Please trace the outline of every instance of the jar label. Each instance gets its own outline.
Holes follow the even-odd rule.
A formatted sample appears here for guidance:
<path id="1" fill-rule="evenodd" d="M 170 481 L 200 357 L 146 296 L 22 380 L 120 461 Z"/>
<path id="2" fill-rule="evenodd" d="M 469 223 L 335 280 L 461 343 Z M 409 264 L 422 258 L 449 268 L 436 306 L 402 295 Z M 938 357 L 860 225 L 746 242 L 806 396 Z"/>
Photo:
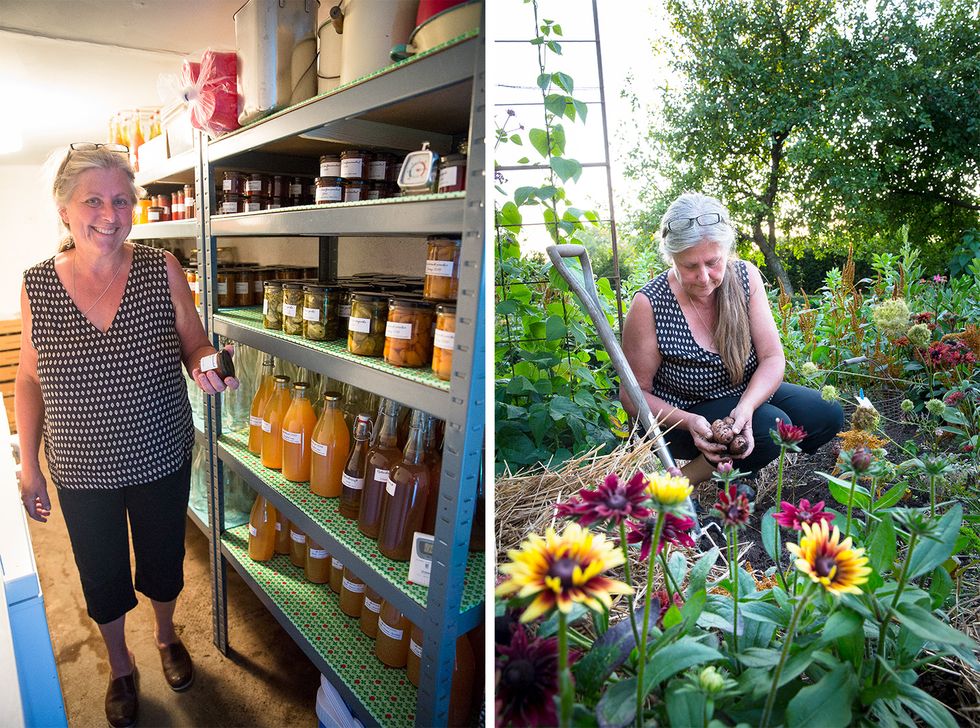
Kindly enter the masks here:
<path id="1" fill-rule="evenodd" d="M 385 334 L 388 338 L 403 339 L 407 340 L 412 338 L 412 331 L 413 327 L 411 323 L 399 323 L 391 321 L 387 321 Z"/>
<path id="2" fill-rule="evenodd" d="M 222 203 L 222 213 L 234 213 L 238 211 L 238 206 L 236 202 L 233 201 L 229 202 L 227 201 Z"/>
<path id="3" fill-rule="evenodd" d="M 254 201 L 245 201 L 244 212 L 250 212 L 257 211 L 261 210 L 261 203 Z"/>
<path id="4" fill-rule="evenodd" d="M 254 415 L 250 415 L 250 426 L 261 427 L 263 422 L 262 418 Z"/>
<path id="5" fill-rule="evenodd" d="M 177 203 L 172 205 L 172 211 L 175 213 L 182 214 L 184 213 L 185 205 L 181 203 Z"/>
<path id="6" fill-rule="evenodd" d="M 192 209 L 195 204 L 195 197 L 189 197 L 185 196 L 185 210 Z"/>
<path id="7" fill-rule="evenodd" d="M 386 491 L 389 496 L 395 496 L 396 483 L 388 477 L 386 484 Z"/>
<path id="8" fill-rule="evenodd" d="M 281 532 L 283 524 L 278 519 L 275 525 L 275 529 L 277 532 Z"/>
<path id="9" fill-rule="evenodd" d="M 228 293 L 228 286 L 227 281 L 218 281 L 218 292 L 220 296 L 226 296 Z"/>
<path id="10" fill-rule="evenodd" d="M 257 537 L 257 530 L 253 525 L 249 524 L 249 532 L 252 537 Z"/>
<path id="11" fill-rule="evenodd" d="M 457 182 L 457 172 L 458 168 L 454 166 L 442 168 L 439 173 L 438 186 L 440 188 L 456 186 Z"/>
<path id="12" fill-rule="evenodd" d="M 453 261 L 431 260 L 426 260 L 425 275 L 429 276 L 452 277 L 453 273 L 454 265 Z"/>
<path id="13" fill-rule="evenodd" d="M 333 186 L 329 187 L 316 187 L 315 199 L 317 203 L 328 202 L 338 202 L 342 201 L 343 188 L 339 186 Z"/>
<path id="14" fill-rule="evenodd" d="M 270 433 L 271 433 L 271 423 L 263 419 L 261 425 L 263 432 Z"/>
<path id="15" fill-rule="evenodd" d="M 264 282 L 260 280 L 256 280 L 254 283 L 253 292 L 258 293 L 262 293 L 264 286 Z"/>
<path id="16" fill-rule="evenodd" d="M 374 473 L 373 480 L 377 482 L 387 482 L 389 475 L 389 470 L 375 469 Z"/>
<path id="17" fill-rule="evenodd" d="M 360 333 L 370 333 L 371 327 L 371 319 L 367 318 L 359 318 L 350 316 L 348 325 L 349 331 Z"/>
<path id="18" fill-rule="evenodd" d="M 454 332 L 448 332 L 440 329 L 436 329 L 433 341 L 434 346 L 443 349 L 452 351 L 454 345 Z"/>
<path id="19" fill-rule="evenodd" d="M 384 181 L 386 176 L 387 160 L 376 160 L 369 163 L 368 172 L 368 179 L 373 180 Z"/>
<path id="20" fill-rule="evenodd" d="M 259 180 L 248 180 L 246 183 L 246 191 L 251 192 L 262 192 L 263 182 L 260 178 Z"/>
<path id="21" fill-rule="evenodd" d="M 200 369 L 202 373 L 214 370 L 218 368 L 218 354 L 216 353 L 201 358 L 200 363 Z"/>
<path id="22" fill-rule="evenodd" d="M 344 564 L 336 559 L 335 557 L 332 561 L 331 566 L 334 569 L 341 570 L 344 568 Z"/>
<path id="23" fill-rule="evenodd" d="M 344 201 L 347 202 L 360 201 L 362 198 L 362 189 L 359 187 L 349 187 L 344 190 Z"/>
<path id="24" fill-rule="evenodd" d="M 302 533 L 298 533 L 290 529 L 290 536 L 291 540 L 297 543 L 306 543 L 306 535 Z"/>
<path id="25" fill-rule="evenodd" d="M 349 318 L 351 314 L 351 308 L 352 308 L 350 304 L 340 305 L 340 309 L 339 316 L 341 318 Z"/>
<path id="26" fill-rule="evenodd" d="M 374 200 L 381 199 L 381 191 L 378 189 L 372 189 L 367 192 L 365 199 L 368 200 Z"/>
<path id="27" fill-rule="evenodd" d="M 282 313 L 284 317 L 296 317 L 297 307 L 295 304 L 289 304 L 284 302 L 282 305 Z"/>
<path id="28" fill-rule="evenodd" d="M 422 646 L 418 644 L 412 639 L 410 639 L 410 643 L 409 645 L 411 652 L 421 659 L 422 655 Z"/>
<path id="29" fill-rule="evenodd" d="M 303 194 L 303 188 L 302 184 L 290 184 L 288 187 L 290 197 L 301 197 Z"/>
<path id="30" fill-rule="evenodd" d="M 386 624 L 383 620 L 379 619 L 378 627 L 384 634 L 393 640 L 400 641 L 403 636 L 403 630 L 396 629 Z"/>
<path id="31" fill-rule="evenodd" d="M 235 287 L 235 291 L 237 295 L 247 295 L 250 291 L 250 287 L 248 282 L 236 282 Z"/>
<path id="32" fill-rule="evenodd" d="M 342 476 L 342 483 L 344 486 L 353 490 L 362 490 L 364 486 L 364 479 L 352 476 L 345 472 Z"/>
<path id="33" fill-rule="evenodd" d="M 231 191 L 233 188 L 233 179 L 224 179 L 222 183 L 222 191 Z"/>
<path id="34" fill-rule="evenodd" d="M 316 308 L 308 308 L 304 307 L 303 312 L 303 316 L 304 320 L 309 321 L 316 322 L 320 320 L 320 309 Z"/>
<path id="35" fill-rule="evenodd" d="M 367 596 L 365 596 L 363 605 L 366 610 L 376 613 L 380 613 L 380 609 L 381 607 L 380 602 L 376 602 L 372 600 Z"/>
<path id="36" fill-rule="evenodd" d="M 148 218 L 149 222 L 153 222 L 160 221 L 160 211 L 149 210 L 148 213 Z"/>
<path id="37" fill-rule="evenodd" d="M 363 157 L 357 157 L 353 158 L 340 160 L 340 176 L 344 178 L 354 178 L 359 179 L 363 177 Z"/>
<path id="38" fill-rule="evenodd" d="M 365 589 L 365 583 L 356 583 L 352 582 L 345 577 L 342 582 L 343 588 L 353 593 L 363 593 Z"/>
<path id="39" fill-rule="evenodd" d="M 311 440 L 311 446 L 312 452 L 324 457 L 328 456 L 327 455 L 328 449 L 327 445 L 322 444 L 314 440 Z"/>
<path id="40" fill-rule="evenodd" d="M 284 442 L 295 444 L 302 446 L 304 432 L 293 432 L 283 429 L 282 432 L 282 438 Z"/>
<path id="41" fill-rule="evenodd" d="M 192 288 L 195 294 L 200 294 L 202 289 L 201 282 L 196 280 L 193 284 Z"/>
<path id="42" fill-rule="evenodd" d="M 312 559 L 321 560 L 329 558 L 329 554 L 327 550 L 323 549 L 316 549 L 310 548 L 308 551 L 308 557 Z"/>
<path id="43" fill-rule="evenodd" d="M 269 311 L 269 302 L 266 298 L 266 300 L 263 300 L 263 315 L 267 315 Z"/>
<path id="44" fill-rule="evenodd" d="M 320 177 L 334 177 L 341 176 L 341 162 L 338 160 L 334 161 L 320 162 Z"/>

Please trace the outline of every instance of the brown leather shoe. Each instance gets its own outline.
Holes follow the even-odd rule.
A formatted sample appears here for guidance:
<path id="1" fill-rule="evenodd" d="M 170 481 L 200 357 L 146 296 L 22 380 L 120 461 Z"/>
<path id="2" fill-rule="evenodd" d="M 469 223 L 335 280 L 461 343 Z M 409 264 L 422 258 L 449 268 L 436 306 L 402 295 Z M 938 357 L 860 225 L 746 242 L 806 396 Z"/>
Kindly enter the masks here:
<path id="1" fill-rule="evenodd" d="M 128 675 L 113 679 L 111 677 L 105 700 L 105 710 L 108 723 L 115 728 L 128 728 L 135 725 L 138 712 L 138 672 L 134 666 L 133 672 Z"/>
<path id="2" fill-rule="evenodd" d="M 159 650 L 164 674 L 171 689 L 178 692 L 189 688 L 193 682 L 194 676 L 193 665 L 189 654 L 180 640 Z"/>

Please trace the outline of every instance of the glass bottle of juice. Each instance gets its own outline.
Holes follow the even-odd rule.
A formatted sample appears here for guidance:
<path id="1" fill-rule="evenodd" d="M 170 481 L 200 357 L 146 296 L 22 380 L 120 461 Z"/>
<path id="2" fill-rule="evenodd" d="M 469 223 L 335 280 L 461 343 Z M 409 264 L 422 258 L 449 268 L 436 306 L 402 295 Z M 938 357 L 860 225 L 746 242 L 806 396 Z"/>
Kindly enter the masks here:
<path id="1" fill-rule="evenodd" d="M 429 417 L 425 435 L 424 454 L 423 458 L 429 469 L 429 481 L 430 485 L 425 512 L 423 519 L 421 531 L 434 536 L 439 497 L 441 480 L 442 456 L 438 440 L 438 423 L 441 421 L 434 417 Z"/>
<path id="2" fill-rule="evenodd" d="M 382 515 L 381 507 L 390 469 L 401 457 L 401 451 L 397 446 L 397 421 L 401 405 L 394 400 L 385 399 L 382 405 L 382 412 L 380 428 L 373 445 L 368 452 L 366 461 L 364 490 L 362 494 L 358 516 L 358 529 L 369 538 L 378 538 Z"/>
<path id="3" fill-rule="evenodd" d="M 430 488 L 428 468 L 423 459 L 424 436 L 428 415 L 420 410 L 414 410 L 412 417 L 410 432 L 403 456 L 391 470 L 382 500 L 382 520 L 378 541 L 379 551 L 392 560 L 405 561 L 410 559 L 414 533 L 423 529 L 422 525 Z"/>
<path id="4" fill-rule="evenodd" d="M 284 417 L 282 428 L 282 472 L 285 479 L 294 482 L 305 482 L 310 479 L 311 461 L 311 437 L 317 423 L 317 419 L 308 397 L 308 385 L 303 382 L 298 382 L 293 385 L 293 394 L 291 404 Z"/>
<path id="5" fill-rule="evenodd" d="M 344 466 L 349 455 L 350 443 L 350 435 L 341 408 L 341 395 L 335 391 L 329 391 L 324 394 L 322 412 L 311 437 L 311 461 L 310 488 L 313 493 L 325 497 L 338 497 L 341 493 L 341 480 Z"/>
<path id="6" fill-rule="evenodd" d="M 318 544 L 308 537 L 305 565 L 305 577 L 309 582 L 321 584 L 326 583 L 329 579 L 329 572 L 331 561 L 329 553 Z"/>
<path id="7" fill-rule="evenodd" d="M 329 586 L 332 591 L 337 594 L 340 594 L 342 587 L 343 575 L 345 567 L 343 563 L 338 560 L 334 557 L 331 558 L 331 566 L 329 576 Z"/>
<path id="8" fill-rule="evenodd" d="M 275 553 L 275 526 L 277 519 L 277 510 L 264 496 L 258 495 L 251 510 L 249 522 L 249 557 L 256 561 L 269 561 Z"/>
<path id="9" fill-rule="evenodd" d="M 276 529 L 275 550 L 275 554 L 289 554 L 291 541 L 290 536 L 290 522 L 280 510 L 277 515 Z"/>
<path id="10" fill-rule="evenodd" d="M 282 441 L 281 428 L 283 419 L 289 407 L 291 399 L 288 387 L 289 378 L 283 375 L 275 375 L 274 380 L 274 388 L 263 407 L 262 418 L 262 428 L 263 432 L 261 454 L 261 462 L 263 466 L 277 470 L 282 468 Z"/>
<path id="11" fill-rule="evenodd" d="M 409 650 L 407 654 L 406 668 L 408 680 L 417 688 L 419 684 L 421 665 L 423 636 L 421 628 L 417 625 L 413 623 L 410 631 L 409 646 Z"/>
<path id="12" fill-rule="evenodd" d="M 365 483 L 365 473 L 371 422 L 368 414 L 358 414 L 354 430 L 354 443 L 346 464 L 341 478 L 342 488 L 339 511 L 342 516 L 351 519 L 357 518 L 359 509 L 362 491 Z"/>
<path id="13" fill-rule="evenodd" d="M 305 568 L 306 564 L 307 539 L 305 533 L 298 528 L 295 524 L 290 524 L 290 560 L 292 564 L 300 568 Z"/>
<path id="14" fill-rule="evenodd" d="M 263 362 L 259 386 L 253 398 L 250 409 L 248 449 L 253 455 L 260 455 L 262 438 L 262 409 L 269 394 L 273 391 L 274 385 L 273 373 L 274 367 L 274 357 L 266 357 Z"/>
<path id="15" fill-rule="evenodd" d="M 350 569 L 349 567 L 345 567 L 343 571 L 341 591 L 340 594 L 340 610 L 351 617 L 360 617 L 363 606 L 365 586 L 364 582 L 357 577 Z"/>
<path id="16" fill-rule="evenodd" d="M 381 610 L 379 616 L 375 649 L 375 653 L 379 660 L 390 667 L 406 667 L 409 636 L 411 625 L 410 621 L 393 606 L 386 602 L 382 602 Z"/>
<path id="17" fill-rule="evenodd" d="M 377 637 L 378 623 L 382 601 L 379 595 L 369 587 L 365 587 L 363 606 L 361 612 L 359 624 L 361 630 L 364 634 L 373 639 Z"/>

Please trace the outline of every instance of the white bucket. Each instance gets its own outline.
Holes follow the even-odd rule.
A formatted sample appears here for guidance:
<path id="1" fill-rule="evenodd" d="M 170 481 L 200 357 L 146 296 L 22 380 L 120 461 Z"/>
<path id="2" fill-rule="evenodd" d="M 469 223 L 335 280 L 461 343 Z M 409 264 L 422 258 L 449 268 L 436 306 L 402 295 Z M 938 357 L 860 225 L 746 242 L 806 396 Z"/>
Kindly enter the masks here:
<path id="1" fill-rule="evenodd" d="M 318 33 L 319 43 L 317 81 L 317 92 L 322 94 L 335 88 L 340 84 L 343 36 L 337 33 L 333 26 L 332 21 L 328 19 L 319 26 Z"/>
<path id="2" fill-rule="evenodd" d="M 393 46 L 407 42 L 413 30 L 418 7 L 418 0 L 343 0 L 340 5 L 344 15 L 342 57 L 340 83 L 345 84 L 391 64 L 390 53 Z"/>

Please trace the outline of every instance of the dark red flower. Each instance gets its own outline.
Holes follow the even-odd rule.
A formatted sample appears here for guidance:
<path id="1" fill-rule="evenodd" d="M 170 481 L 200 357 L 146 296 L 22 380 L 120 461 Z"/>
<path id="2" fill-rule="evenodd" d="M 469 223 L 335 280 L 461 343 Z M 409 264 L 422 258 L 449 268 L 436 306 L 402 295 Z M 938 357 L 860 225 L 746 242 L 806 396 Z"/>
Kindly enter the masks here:
<path id="1" fill-rule="evenodd" d="M 656 625 L 659 629 L 663 630 L 663 619 L 670 606 L 671 602 L 679 608 L 683 606 L 684 601 L 680 594 L 676 592 L 673 593 L 673 600 L 665 589 L 661 589 L 654 593 L 654 599 L 658 600 L 659 606 L 659 612 Z"/>
<path id="2" fill-rule="evenodd" d="M 581 526 L 588 526 L 597 521 L 610 521 L 617 524 L 630 517 L 641 519 L 650 516 L 650 510 L 642 505 L 646 499 L 644 475 L 638 471 L 629 482 L 624 484 L 615 473 L 606 477 L 603 485 L 596 489 L 583 488 L 574 496 L 566 502 L 557 504 L 557 512 L 559 516 L 576 519 Z"/>
<path id="3" fill-rule="evenodd" d="M 497 726 L 554 726 L 558 721 L 554 697 L 558 691 L 558 646 L 556 637 L 529 640 L 524 625 L 519 625 L 515 628 L 509 645 L 496 645 L 496 672 L 495 709 Z"/>
<path id="4" fill-rule="evenodd" d="M 780 526 L 801 532 L 803 523 L 812 524 L 822 521 L 833 521 L 834 515 L 822 510 L 825 504 L 824 500 L 811 505 L 808 499 L 802 499 L 797 507 L 786 501 L 781 502 L 781 511 L 775 513 L 773 517 Z"/>
<path id="5" fill-rule="evenodd" d="M 869 469 L 873 460 L 873 453 L 866 447 L 862 446 L 855 449 L 851 455 L 850 460 L 851 470 L 856 473 L 863 473 Z"/>
<path id="6" fill-rule="evenodd" d="M 932 322 L 933 316 L 933 312 L 924 312 L 913 315 L 911 320 L 913 324 L 918 324 L 923 323 L 927 324 Z"/>
<path id="7" fill-rule="evenodd" d="M 963 445 L 962 450 L 967 453 L 973 452 L 975 448 L 973 444 L 968 443 Z"/>
<path id="8" fill-rule="evenodd" d="M 688 533 L 694 524 L 693 519 L 686 517 L 678 517 L 666 512 L 660 540 L 657 549 L 657 554 L 661 551 L 665 542 L 669 542 L 675 545 L 695 548 L 695 543 Z M 649 518 L 637 524 L 631 520 L 628 524 L 630 531 L 627 537 L 628 543 L 642 543 L 640 557 L 645 560 L 650 554 L 656 523 L 656 518 Z"/>
<path id="9" fill-rule="evenodd" d="M 807 437 L 807 433 L 802 427 L 785 423 L 777 418 L 776 423 L 777 426 L 775 430 L 770 430 L 771 437 L 776 445 L 794 450 L 798 450 L 797 445 Z"/>
<path id="10" fill-rule="evenodd" d="M 955 406 L 961 402 L 966 396 L 964 392 L 960 391 L 951 391 L 944 397 L 943 402 L 948 406 Z"/>
<path id="11" fill-rule="evenodd" d="M 736 484 L 731 484 L 727 490 L 723 489 L 719 491 L 718 500 L 713 506 L 713 510 L 717 511 L 720 515 L 723 526 L 732 526 L 741 527 L 748 523 L 752 512 L 752 505 L 746 496 L 738 493 Z"/>

